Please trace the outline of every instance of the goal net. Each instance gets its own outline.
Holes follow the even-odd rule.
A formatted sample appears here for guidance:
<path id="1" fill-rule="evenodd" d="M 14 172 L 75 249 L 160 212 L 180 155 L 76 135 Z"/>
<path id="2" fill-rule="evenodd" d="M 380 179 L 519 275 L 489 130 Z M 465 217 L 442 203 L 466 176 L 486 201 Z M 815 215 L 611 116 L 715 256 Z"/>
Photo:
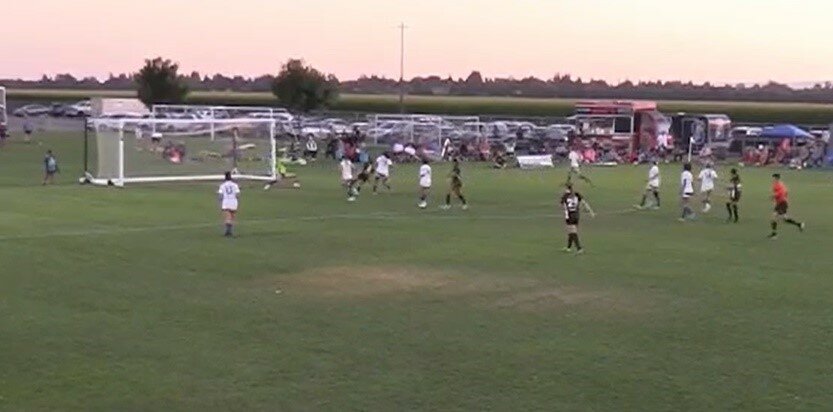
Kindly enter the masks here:
<path id="1" fill-rule="evenodd" d="M 134 119 L 90 118 L 88 124 L 85 142 L 85 176 L 80 180 L 91 184 L 120 186 L 131 183 L 221 180 L 227 171 L 231 171 L 236 179 L 269 181 L 275 179 L 275 121 L 271 119 L 215 119 L 199 120 L 177 119 Z"/>

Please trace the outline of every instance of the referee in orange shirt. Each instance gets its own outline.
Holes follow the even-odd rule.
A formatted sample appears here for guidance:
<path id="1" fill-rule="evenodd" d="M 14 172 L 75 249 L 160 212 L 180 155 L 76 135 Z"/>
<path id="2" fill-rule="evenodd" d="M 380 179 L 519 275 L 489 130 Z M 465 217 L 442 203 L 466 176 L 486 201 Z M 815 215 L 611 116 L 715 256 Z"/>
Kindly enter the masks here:
<path id="1" fill-rule="evenodd" d="M 773 199 L 775 203 L 774 211 L 771 222 L 772 231 L 768 238 L 777 239 L 777 226 L 779 220 L 795 226 L 801 231 L 803 231 L 805 227 L 805 223 L 794 220 L 788 214 L 788 190 L 781 180 L 780 174 L 776 173 L 772 175 L 773 179 L 772 192 L 773 190 Z"/>

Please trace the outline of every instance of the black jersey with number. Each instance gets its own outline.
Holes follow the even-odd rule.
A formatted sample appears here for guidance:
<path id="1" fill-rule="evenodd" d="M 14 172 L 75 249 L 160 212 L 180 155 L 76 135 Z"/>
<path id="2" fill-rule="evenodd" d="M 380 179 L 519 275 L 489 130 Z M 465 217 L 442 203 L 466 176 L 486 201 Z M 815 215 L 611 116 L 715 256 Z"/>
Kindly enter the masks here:
<path id="1" fill-rule="evenodd" d="M 566 192 L 561 199 L 561 204 L 564 210 L 566 223 L 573 225 L 578 224 L 580 206 L 583 198 L 579 192 Z"/>
<path id="2" fill-rule="evenodd" d="M 741 186 L 742 188 L 741 180 L 739 175 L 732 175 L 730 179 L 730 183 L 729 192 L 730 199 L 736 201 L 740 199 L 741 193 Z"/>

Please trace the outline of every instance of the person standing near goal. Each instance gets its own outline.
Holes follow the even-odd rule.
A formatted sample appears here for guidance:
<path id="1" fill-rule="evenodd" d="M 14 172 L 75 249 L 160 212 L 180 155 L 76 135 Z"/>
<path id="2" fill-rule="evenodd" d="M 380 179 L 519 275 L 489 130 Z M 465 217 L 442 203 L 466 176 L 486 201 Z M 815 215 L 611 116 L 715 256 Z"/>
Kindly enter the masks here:
<path id="1" fill-rule="evenodd" d="M 429 195 L 432 183 L 432 169 L 427 158 L 424 158 L 422 163 L 423 163 L 419 170 L 419 184 L 420 188 L 419 195 L 420 200 L 418 204 L 419 208 L 425 209 L 428 205 L 427 200 L 428 195 Z"/>
<path id="2" fill-rule="evenodd" d="M 225 229 L 224 237 L 233 237 L 233 228 L 238 207 L 238 199 L 241 192 L 239 186 L 233 181 L 231 172 L 226 172 L 225 175 L 224 181 L 220 186 L 218 192 L 221 209 L 223 213 Z"/>

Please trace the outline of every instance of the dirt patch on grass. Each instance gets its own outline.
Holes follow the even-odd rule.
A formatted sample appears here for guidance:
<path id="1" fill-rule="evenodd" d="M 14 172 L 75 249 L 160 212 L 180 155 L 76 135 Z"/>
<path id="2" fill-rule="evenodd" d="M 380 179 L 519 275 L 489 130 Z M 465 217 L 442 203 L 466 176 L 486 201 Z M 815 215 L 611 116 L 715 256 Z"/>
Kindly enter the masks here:
<path id="1" fill-rule="evenodd" d="M 623 312 L 637 312 L 646 308 L 645 299 L 623 290 L 591 290 L 573 286 L 561 286 L 545 279 L 516 276 L 498 277 L 490 275 L 468 275 L 451 271 L 438 271 L 424 268 L 389 266 L 338 266 L 318 268 L 284 278 L 279 282 L 270 284 L 285 293 L 294 293 L 338 299 L 370 298 L 401 294 L 421 294 L 435 298 L 469 302 L 473 305 L 501 310 L 536 311 L 548 312 L 581 307 L 600 311 Z"/>

